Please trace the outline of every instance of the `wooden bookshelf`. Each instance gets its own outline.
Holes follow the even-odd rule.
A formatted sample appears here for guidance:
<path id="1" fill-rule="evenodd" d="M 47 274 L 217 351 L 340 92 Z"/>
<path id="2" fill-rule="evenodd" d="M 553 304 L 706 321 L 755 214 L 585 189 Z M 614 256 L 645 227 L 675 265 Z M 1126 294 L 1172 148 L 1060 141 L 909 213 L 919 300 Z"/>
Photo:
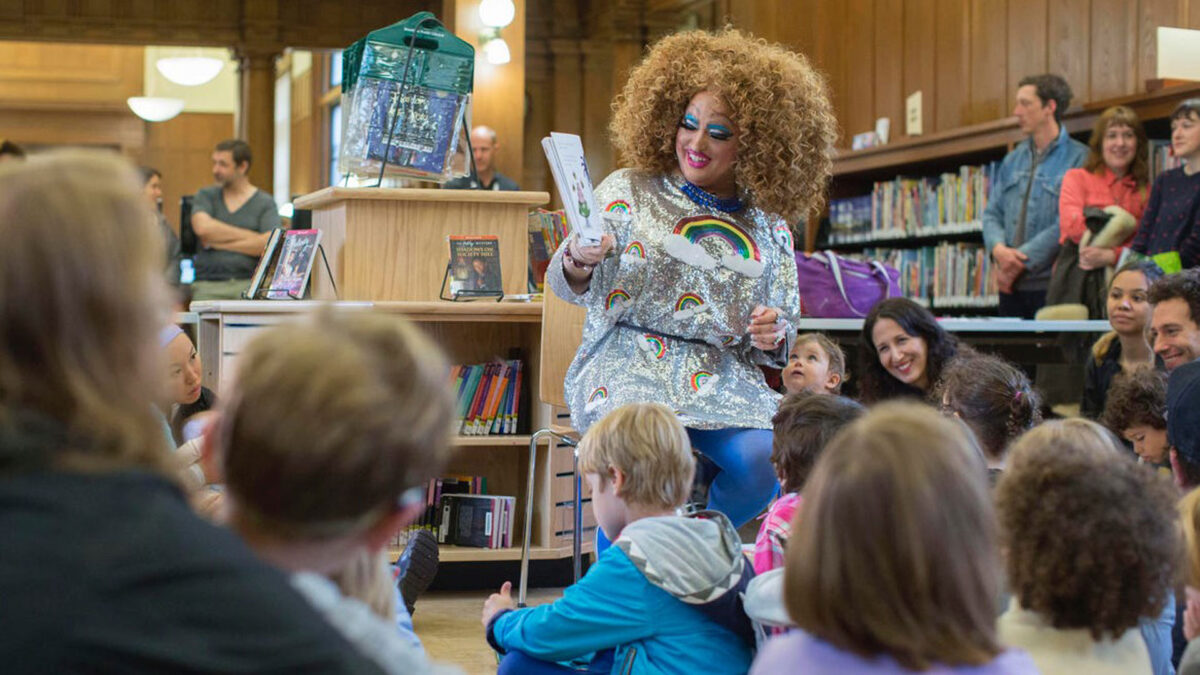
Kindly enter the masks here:
<path id="1" fill-rule="evenodd" d="M 873 183 L 891 180 L 897 176 L 924 177 L 956 171 L 959 166 L 982 164 L 999 160 L 1025 137 L 1012 116 L 987 122 L 919 136 L 903 137 L 886 145 L 858 150 L 837 151 L 833 164 L 833 181 L 829 192 L 832 200 L 870 194 Z M 1200 83 L 1188 83 L 1160 89 L 1152 92 L 1097 101 L 1069 109 L 1062 123 L 1069 133 L 1085 143 L 1098 117 L 1105 109 L 1117 105 L 1126 105 L 1138 114 L 1152 139 L 1155 127 L 1165 128 L 1165 120 L 1179 103 L 1186 99 L 1200 96 Z M 861 241 L 827 242 L 827 247 L 840 251 L 855 251 L 870 247 L 912 249 L 936 245 L 940 242 L 982 241 L 981 233 L 956 233 L 865 238 Z M 966 303 L 942 302 L 933 308 L 951 312 L 987 309 L 990 303 Z M 817 246 L 817 229 L 815 220 L 810 222 L 806 234 L 806 248 L 811 251 Z"/>
<path id="2" fill-rule="evenodd" d="M 849 178 L 868 178 L 871 182 L 913 172 L 926 173 L 925 165 L 948 166 L 947 162 L 969 163 L 958 159 L 985 154 L 1001 157 L 1016 143 L 1025 138 L 1012 116 L 1001 119 L 920 136 L 905 137 L 886 145 L 858 150 L 842 150 L 837 152 L 833 164 L 834 185 Z M 1188 98 L 1200 96 L 1200 82 L 1160 89 L 1150 93 L 1102 100 L 1069 109 L 1063 120 L 1068 133 L 1087 135 L 1098 117 L 1106 108 L 1123 104 L 1133 109 L 1144 122 L 1166 118 L 1179 103 Z"/>
<path id="3" fill-rule="evenodd" d="M 563 503 L 571 499 L 571 482 L 562 478 L 570 469 L 570 449 L 541 446 L 538 450 L 537 471 L 533 495 L 527 494 L 530 431 L 550 424 L 551 408 L 541 403 L 538 390 L 541 366 L 542 302 L 500 302 L 490 301 L 465 302 L 425 301 L 324 302 L 314 301 L 223 301 L 192 303 L 192 311 L 198 316 L 199 350 L 202 356 L 205 385 L 218 391 L 222 380 L 231 373 L 238 355 L 259 333 L 283 323 L 295 321 L 320 308 L 330 306 L 342 311 L 374 311 L 400 315 L 414 321 L 440 346 L 453 363 L 477 363 L 506 356 L 511 348 L 519 349 L 525 370 L 522 388 L 528 388 L 528 405 L 523 404 L 521 433 L 513 435 L 457 436 L 452 439 L 450 459 L 444 473 L 487 476 L 488 494 L 515 496 L 514 546 L 500 550 L 442 546 L 441 560 L 449 562 L 485 562 L 519 560 L 526 499 L 535 501 L 531 548 L 533 559 L 556 559 L 570 557 L 569 537 L 562 536 Z"/>

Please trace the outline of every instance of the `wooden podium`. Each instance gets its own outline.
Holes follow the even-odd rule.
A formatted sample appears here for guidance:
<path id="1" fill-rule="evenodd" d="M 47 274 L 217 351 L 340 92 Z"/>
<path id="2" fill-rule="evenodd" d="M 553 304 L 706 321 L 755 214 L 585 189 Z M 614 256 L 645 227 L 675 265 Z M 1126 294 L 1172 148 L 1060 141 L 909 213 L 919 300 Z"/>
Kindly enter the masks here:
<path id="1" fill-rule="evenodd" d="M 495 235 L 499 237 L 503 289 L 506 294 L 526 294 L 528 271 L 528 215 L 531 208 L 549 203 L 547 192 L 331 187 L 297 198 L 295 208 L 312 210 L 313 227 L 322 231 L 322 242 L 337 291 L 336 299 L 354 301 L 437 300 L 449 255 L 448 235 Z M 314 260 L 312 272 L 312 298 L 322 300 L 335 300 L 334 290 L 321 260 Z"/>

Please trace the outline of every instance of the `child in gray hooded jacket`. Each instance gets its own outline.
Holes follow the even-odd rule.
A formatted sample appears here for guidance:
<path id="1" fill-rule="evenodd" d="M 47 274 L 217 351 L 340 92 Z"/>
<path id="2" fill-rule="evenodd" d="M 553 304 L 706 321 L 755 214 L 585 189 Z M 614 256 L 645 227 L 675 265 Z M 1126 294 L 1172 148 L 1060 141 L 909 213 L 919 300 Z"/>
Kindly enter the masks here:
<path id="1" fill-rule="evenodd" d="M 514 609 L 507 584 L 486 602 L 482 616 L 490 645 L 505 655 L 499 673 L 544 673 L 746 673 L 752 657 L 753 631 L 739 599 L 754 571 L 741 552 L 740 540 L 729 519 L 717 512 L 703 512 L 686 518 L 674 515 L 689 493 L 694 467 L 686 431 L 667 406 L 648 403 L 623 405 L 592 426 L 579 446 L 579 467 L 592 490 L 592 504 L 600 527 L 617 538 L 582 579 L 554 603 L 534 608 Z"/>

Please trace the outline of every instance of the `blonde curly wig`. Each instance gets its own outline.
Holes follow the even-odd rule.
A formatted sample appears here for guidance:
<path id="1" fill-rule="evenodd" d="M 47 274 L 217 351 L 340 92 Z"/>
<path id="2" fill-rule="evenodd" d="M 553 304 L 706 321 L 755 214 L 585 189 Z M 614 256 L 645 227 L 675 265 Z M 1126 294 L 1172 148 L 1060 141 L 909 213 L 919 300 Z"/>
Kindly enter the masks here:
<path id="1" fill-rule="evenodd" d="M 714 94 L 728 109 L 739 131 L 735 176 L 738 186 L 749 194 L 753 204 L 794 224 L 809 214 L 821 201 L 831 173 L 831 151 L 838 132 L 824 77 L 800 54 L 729 28 L 716 33 L 689 31 L 667 36 L 655 44 L 641 63 L 633 69 L 623 91 L 615 98 L 610 129 L 614 144 L 627 164 L 645 170 L 667 174 L 678 169 L 675 147 L 676 130 L 687 104 L 696 93 L 706 90 Z"/>

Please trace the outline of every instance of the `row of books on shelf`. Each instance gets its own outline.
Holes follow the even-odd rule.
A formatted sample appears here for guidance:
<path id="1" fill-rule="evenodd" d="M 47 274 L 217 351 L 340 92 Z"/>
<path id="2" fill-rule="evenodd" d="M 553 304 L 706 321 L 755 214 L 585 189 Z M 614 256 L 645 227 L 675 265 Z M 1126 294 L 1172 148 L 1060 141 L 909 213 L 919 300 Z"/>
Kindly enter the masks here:
<path id="1" fill-rule="evenodd" d="M 393 545 L 401 548 L 413 530 L 424 529 L 431 531 L 441 544 L 482 548 L 499 548 L 512 546 L 515 498 L 510 496 L 487 495 L 487 478 L 483 476 L 455 475 L 430 480 L 425 488 L 425 510 L 407 532 L 399 534 Z"/>
<path id="2" fill-rule="evenodd" d="M 421 516 L 410 527 L 416 529 L 428 529 L 436 532 L 438 526 L 440 514 L 440 501 L 443 496 L 454 494 L 481 495 L 486 494 L 487 488 L 487 480 L 485 476 L 462 475 L 454 475 L 430 479 L 425 487 L 425 509 Z"/>
<path id="3" fill-rule="evenodd" d="M 1171 144 L 1169 140 L 1150 140 L 1149 145 L 1149 177 L 1152 181 L 1165 171 L 1182 166 L 1182 160 L 1171 153 Z"/>
<path id="4" fill-rule="evenodd" d="M 962 166 L 957 173 L 945 173 L 937 177 L 919 178 L 901 177 L 873 184 L 872 194 L 830 201 L 831 240 L 833 244 L 874 239 L 885 239 L 927 234 L 956 233 L 979 222 L 986 207 L 989 187 L 999 163 L 993 162 L 983 166 Z"/>
<path id="5" fill-rule="evenodd" d="M 981 244 L 961 243 L 943 243 L 936 246 L 901 249 L 886 248 L 866 249 L 862 252 L 863 258 L 877 260 L 895 268 L 900 272 L 899 283 L 903 295 L 911 298 L 924 299 L 934 307 L 990 307 L 996 304 L 999 290 L 990 270 L 992 262 Z"/>
<path id="6" fill-rule="evenodd" d="M 494 549 L 514 546 L 513 530 L 514 526 L 515 498 L 510 496 L 476 495 L 443 495 L 439 502 L 440 512 L 436 533 L 439 544 Z"/>
<path id="7" fill-rule="evenodd" d="M 517 434 L 518 428 L 522 382 L 524 375 L 522 361 L 515 359 L 503 361 L 499 360 L 487 363 L 467 365 L 455 365 L 451 371 L 451 383 L 457 399 L 457 421 L 460 434 L 472 436 Z"/>
<path id="8" fill-rule="evenodd" d="M 567 221 L 563 211 L 549 211 L 538 209 L 528 215 L 529 271 L 528 289 L 531 293 L 544 292 L 544 278 L 550 259 L 569 232 Z"/>

